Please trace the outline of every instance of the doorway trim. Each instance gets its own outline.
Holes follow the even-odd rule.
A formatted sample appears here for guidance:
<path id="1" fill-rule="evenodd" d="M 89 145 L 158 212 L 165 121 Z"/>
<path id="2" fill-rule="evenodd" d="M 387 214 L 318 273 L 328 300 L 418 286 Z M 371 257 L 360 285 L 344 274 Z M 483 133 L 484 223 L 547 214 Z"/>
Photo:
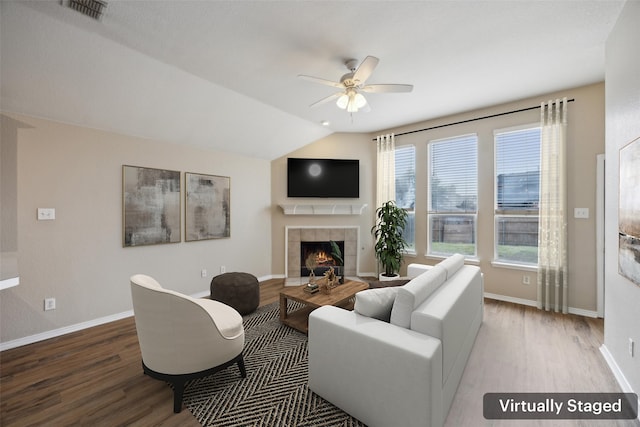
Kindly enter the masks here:
<path id="1" fill-rule="evenodd" d="M 598 317 L 604 318 L 604 298 L 605 256 L 605 232 L 604 234 L 605 222 L 605 154 L 598 154 L 596 160 L 596 214 L 596 259 L 597 291 L 597 313 Z"/>

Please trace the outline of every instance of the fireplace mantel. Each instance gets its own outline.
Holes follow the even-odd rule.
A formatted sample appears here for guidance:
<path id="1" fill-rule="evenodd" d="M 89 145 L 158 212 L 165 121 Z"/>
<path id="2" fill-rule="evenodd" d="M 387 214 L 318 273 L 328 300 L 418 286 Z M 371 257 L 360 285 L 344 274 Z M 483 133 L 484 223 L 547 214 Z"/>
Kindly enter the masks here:
<path id="1" fill-rule="evenodd" d="M 361 215 L 368 204 L 279 204 L 285 215 Z"/>

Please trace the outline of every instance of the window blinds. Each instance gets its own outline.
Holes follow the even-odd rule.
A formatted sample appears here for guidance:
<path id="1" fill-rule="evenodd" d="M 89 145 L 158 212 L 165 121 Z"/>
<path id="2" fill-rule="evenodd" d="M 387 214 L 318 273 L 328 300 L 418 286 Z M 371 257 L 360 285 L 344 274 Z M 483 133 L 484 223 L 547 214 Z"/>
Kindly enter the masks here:
<path id="1" fill-rule="evenodd" d="M 429 213 L 475 213 L 477 209 L 477 134 L 472 134 L 440 140 L 431 141 L 429 145 Z"/>
<path id="2" fill-rule="evenodd" d="M 511 131 L 495 131 L 495 138 L 496 212 L 521 211 L 537 211 L 539 199 L 540 165 L 540 127 L 529 128 Z"/>
<path id="3" fill-rule="evenodd" d="M 415 199 L 415 146 L 411 145 L 396 147 L 395 152 L 395 180 L 396 204 L 400 207 L 410 210 L 414 209 Z"/>

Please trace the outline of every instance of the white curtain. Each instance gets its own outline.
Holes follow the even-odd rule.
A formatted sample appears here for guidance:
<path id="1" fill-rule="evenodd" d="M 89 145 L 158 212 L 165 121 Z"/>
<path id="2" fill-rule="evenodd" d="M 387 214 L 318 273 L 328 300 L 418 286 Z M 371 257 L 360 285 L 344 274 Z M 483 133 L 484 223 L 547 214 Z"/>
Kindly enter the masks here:
<path id="1" fill-rule="evenodd" d="M 562 100 L 550 101 L 541 105 L 541 147 L 540 170 L 540 189 L 538 259 L 538 283 L 537 304 L 539 309 L 568 312 L 567 294 L 568 290 L 567 265 L 567 215 L 566 172 L 566 142 L 567 98 Z"/>
<path id="2" fill-rule="evenodd" d="M 377 207 L 379 207 L 384 203 L 391 200 L 395 200 L 395 143 L 394 134 L 381 135 L 377 137 L 377 186 L 376 199 Z"/>

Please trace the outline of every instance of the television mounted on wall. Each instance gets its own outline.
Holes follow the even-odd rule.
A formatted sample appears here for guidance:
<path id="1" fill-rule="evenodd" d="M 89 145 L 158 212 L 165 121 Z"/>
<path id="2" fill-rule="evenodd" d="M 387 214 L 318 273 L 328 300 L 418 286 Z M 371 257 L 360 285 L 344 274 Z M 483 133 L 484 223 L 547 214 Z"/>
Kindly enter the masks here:
<path id="1" fill-rule="evenodd" d="M 359 198 L 359 159 L 324 159 L 302 158 L 287 158 L 287 197 L 296 197 L 335 198 Z"/>

